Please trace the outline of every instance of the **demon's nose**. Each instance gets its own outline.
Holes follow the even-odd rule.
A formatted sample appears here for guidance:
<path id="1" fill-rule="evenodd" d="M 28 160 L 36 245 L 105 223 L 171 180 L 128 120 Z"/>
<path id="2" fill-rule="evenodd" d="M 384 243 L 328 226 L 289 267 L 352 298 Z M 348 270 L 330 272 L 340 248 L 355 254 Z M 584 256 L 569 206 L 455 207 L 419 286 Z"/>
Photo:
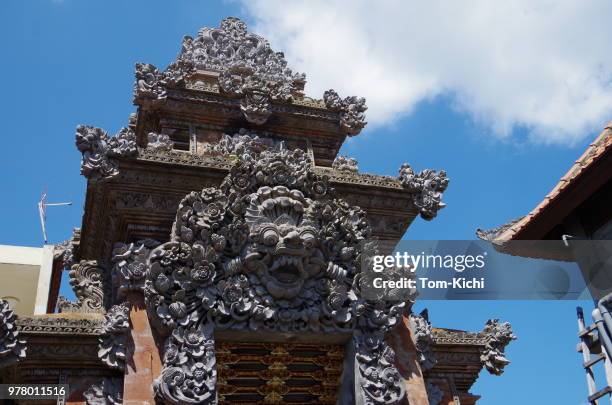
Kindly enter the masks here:
<path id="1" fill-rule="evenodd" d="M 290 231 L 284 238 L 285 243 L 288 244 L 295 245 L 300 243 L 301 239 L 299 233 L 296 231 Z"/>

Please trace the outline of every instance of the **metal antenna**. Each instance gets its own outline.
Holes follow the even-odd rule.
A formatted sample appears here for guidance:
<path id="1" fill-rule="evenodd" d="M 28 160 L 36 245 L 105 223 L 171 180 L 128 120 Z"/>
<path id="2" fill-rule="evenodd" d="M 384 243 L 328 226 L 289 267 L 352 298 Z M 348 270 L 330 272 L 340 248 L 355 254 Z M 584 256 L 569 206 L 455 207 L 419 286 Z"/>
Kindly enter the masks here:
<path id="1" fill-rule="evenodd" d="M 45 245 L 48 242 L 46 230 L 46 207 L 51 206 L 67 206 L 72 205 L 72 202 L 56 203 L 47 203 L 47 194 L 46 190 L 41 194 L 41 198 L 38 204 L 38 208 L 41 225 L 44 241 Z"/>

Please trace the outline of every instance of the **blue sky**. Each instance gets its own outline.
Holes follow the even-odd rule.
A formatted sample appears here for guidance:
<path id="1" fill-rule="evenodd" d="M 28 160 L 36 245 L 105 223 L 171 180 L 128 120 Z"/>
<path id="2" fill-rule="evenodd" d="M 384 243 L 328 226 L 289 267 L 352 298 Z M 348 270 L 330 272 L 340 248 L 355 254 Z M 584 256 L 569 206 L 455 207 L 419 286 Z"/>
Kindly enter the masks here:
<path id="1" fill-rule="evenodd" d="M 51 244 L 69 238 L 73 226 L 80 226 L 86 183 L 79 173 L 80 156 L 74 145 L 74 129 L 80 123 L 101 126 L 112 134 L 126 124 L 129 114 L 135 110 L 131 103 L 134 63 L 141 61 L 164 67 L 177 55 L 183 34 L 194 35 L 201 26 L 217 26 L 221 18 L 232 14 L 255 24 L 253 8 L 243 9 L 240 4 L 187 1 L 169 3 L 158 1 L 107 2 L 66 0 L 41 1 L 3 1 L 0 5 L 1 76 L 3 80 L 3 96 L 0 102 L 3 120 L 0 189 L 4 191 L 0 204 L 0 244 L 39 246 L 43 243 L 35 205 L 42 190 L 47 187 L 50 201 L 73 201 L 73 207 L 49 208 L 47 225 Z M 414 101 L 409 108 L 385 114 L 370 103 L 376 117 L 390 117 L 388 125 L 378 118 L 360 135 L 347 141 L 341 153 L 358 158 L 361 171 L 394 176 L 402 162 L 408 162 L 418 171 L 426 168 L 445 169 L 452 180 L 443 199 L 448 205 L 433 222 L 416 219 L 405 237 L 415 239 L 473 239 L 476 227 L 493 227 L 526 213 L 542 199 L 596 135 L 594 128 L 578 136 L 572 135 L 569 142 L 533 142 L 534 126 L 554 130 L 551 126 L 516 122 L 504 136 L 487 119 L 462 105 L 457 92 L 440 90 Z M 549 403 L 577 404 L 586 403 L 586 388 L 579 355 L 575 351 L 576 337 L 575 302 L 429 302 L 416 304 L 420 308 L 427 306 L 434 325 L 480 331 L 488 317 L 498 317 L 511 322 L 519 339 L 510 345 L 508 353 L 512 363 L 500 379 L 484 373 L 471 391 L 484 396 L 481 404 Z M 309 57 L 290 55 L 286 49 L 289 60 Z"/>

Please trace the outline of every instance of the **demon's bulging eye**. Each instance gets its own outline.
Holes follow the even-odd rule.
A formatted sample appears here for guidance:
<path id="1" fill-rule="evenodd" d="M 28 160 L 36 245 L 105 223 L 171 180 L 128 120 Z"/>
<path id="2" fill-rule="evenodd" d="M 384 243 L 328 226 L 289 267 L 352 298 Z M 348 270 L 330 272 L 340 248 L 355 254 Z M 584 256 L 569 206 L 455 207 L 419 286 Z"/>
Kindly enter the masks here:
<path id="1" fill-rule="evenodd" d="M 270 246 L 274 246 L 278 243 L 279 239 L 279 235 L 277 229 L 273 228 L 267 228 L 262 231 L 262 240 L 265 245 Z"/>
<path id="2" fill-rule="evenodd" d="M 313 231 L 311 230 L 305 230 L 301 232 L 300 236 L 302 240 L 305 247 L 307 248 L 311 248 L 315 246 L 316 242 L 316 237 Z"/>

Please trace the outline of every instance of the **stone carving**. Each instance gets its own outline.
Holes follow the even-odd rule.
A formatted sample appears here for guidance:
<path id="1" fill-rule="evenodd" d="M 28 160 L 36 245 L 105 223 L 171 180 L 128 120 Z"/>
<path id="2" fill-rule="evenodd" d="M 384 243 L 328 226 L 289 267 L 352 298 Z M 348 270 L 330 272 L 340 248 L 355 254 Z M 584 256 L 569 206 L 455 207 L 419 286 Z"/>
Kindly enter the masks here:
<path id="1" fill-rule="evenodd" d="M 154 389 L 158 396 L 167 403 L 176 404 L 216 404 L 216 385 L 217 379 L 216 362 L 212 330 L 208 324 L 206 327 L 194 328 L 179 327 L 173 330 L 172 334 L 166 341 L 164 349 L 164 368 L 160 376 L 154 383 Z"/>
<path id="2" fill-rule="evenodd" d="M 246 119 L 250 122 L 259 125 L 266 122 L 271 113 L 271 101 L 290 102 L 294 96 L 301 96 L 305 80 L 304 74 L 293 73 L 287 66 L 283 53 L 273 51 L 266 39 L 248 32 L 244 21 L 232 17 L 222 20 L 219 28 L 202 28 L 196 37 L 185 36 L 177 60 L 161 73 L 154 65 L 140 63 L 136 65 L 135 97 L 165 98 L 169 87 L 185 87 L 185 79 L 199 71 L 217 72 L 220 90 L 233 97 L 242 97 L 241 109 Z"/>
<path id="3" fill-rule="evenodd" d="M 114 286 L 117 288 L 117 294 L 120 299 L 128 291 L 143 291 L 147 268 L 146 261 L 150 250 L 161 244 L 155 240 L 147 239 L 133 243 L 127 244 L 119 243 L 115 244 L 112 257 L 113 267 L 112 274 Z"/>
<path id="4" fill-rule="evenodd" d="M 397 369 L 393 366 L 395 355 L 394 351 L 384 340 L 384 334 L 380 333 L 376 333 L 367 335 L 362 335 L 358 333 L 355 338 L 356 358 L 358 366 L 360 379 L 359 383 L 364 394 L 364 404 L 394 404 L 399 402 L 404 396 L 405 391 L 404 386 L 400 381 L 401 377 Z"/>
<path id="5" fill-rule="evenodd" d="M 26 342 L 22 337 L 16 326 L 16 317 L 7 300 L 0 300 L 0 369 L 14 364 L 25 358 L 27 349 Z"/>
<path id="6" fill-rule="evenodd" d="M 55 343 L 47 341 L 43 343 L 33 342 L 28 346 L 28 356 L 35 360 L 44 359 L 55 362 L 59 362 L 67 360 L 76 360 L 82 362 L 91 362 L 97 360 L 97 348 L 95 344 L 74 344 L 68 345 L 60 343 Z"/>
<path id="7" fill-rule="evenodd" d="M 80 240 L 80 228 L 73 228 L 73 233 L 71 238 L 54 246 L 54 260 L 61 260 L 62 262 L 63 268 L 71 268 L 74 263 L 75 257 L 75 251 L 78 247 Z"/>
<path id="8" fill-rule="evenodd" d="M 339 156 L 334 159 L 332 164 L 332 168 L 341 171 L 351 172 L 358 173 L 358 164 L 357 159 L 343 156 Z"/>
<path id="9" fill-rule="evenodd" d="M 166 96 L 165 85 L 164 87 L 165 81 L 163 75 L 154 65 L 143 63 L 136 63 L 135 70 L 134 97 L 139 97 L 162 98 Z"/>
<path id="10" fill-rule="evenodd" d="M 252 153 L 259 153 L 267 149 L 279 146 L 279 142 L 276 142 L 274 139 L 267 137 L 260 138 L 257 133 L 241 128 L 238 132 L 233 135 L 223 134 L 221 139 L 216 143 L 209 143 L 204 146 L 204 152 L 213 155 L 233 155 L 240 156 Z"/>
<path id="11" fill-rule="evenodd" d="M 86 405 L 121 405 L 123 402 L 122 398 L 123 382 L 120 378 L 104 378 L 99 384 L 95 384 L 89 387 L 89 389 L 83 393 L 86 401 Z"/>
<path id="12" fill-rule="evenodd" d="M 160 154 L 144 149 L 139 150 L 138 159 L 145 161 L 168 163 L 179 165 L 212 168 L 216 168 L 224 170 L 229 170 L 233 162 L 225 156 L 227 153 L 216 147 L 219 143 L 205 145 L 206 155 L 189 154 L 175 151 Z M 338 171 L 325 167 L 318 166 L 314 168 L 315 173 L 321 176 L 327 176 L 332 183 L 340 183 L 360 185 L 370 185 L 388 189 L 403 190 L 402 184 L 396 177 L 375 175 L 366 173 L 357 173 L 345 171 Z M 260 141 L 267 141 L 272 139 L 261 137 Z M 226 135 L 231 139 L 236 135 Z"/>
<path id="13" fill-rule="evenodd" d="M 263 125 L 272 113 L 270 100 L 264 92 L 254 91 L 245 95 L 241 102 L 241 111 L 248 122 L 258 125 Z"/>
<path id="14" fill-rule="evenodd" d="M 365 98 L 361 98 L 353 96 L 342 99 L 339 96 L 334 90 L 331 89 L 324 92 L 324 102 L 327 108 L 333 111 L 340 111 L 340 128 L 347 132 L 348 136 L 354 136 L 360 133 L 367 123 L 365 120 L 365 112 L 367 109 Z"/>
<path id="15" fill-rule="evenodd" d="M 444 170 L 437 172 L 430 169 L 424 170 L 416 174 L 409 164 L 405 163 L 400 168 L 398 178 L 401 182 L 404 188 L 413 193 L 413 201 L 415 205 L 419 210 L 420 214 L 423 219 L 430 220 L 436 217 L 438 211 L 447 205 L 441 201 L 444 192 L 448 185 L 449 181 Z"/>
<path id="16" fill-rule="evenodd" d="M 118 193 L 114 202 L 117 209 L 132 209 L 134 208 L 142 210 L 151 211 L 149 210 L 164 212 L 175 212 L 181 197 L 174 196 L 133 192 L 127 192 L 123 193 Z"/>
<path id="17" fill-rule="evenodd" d="M 73 335 L 90 335 L 97 336 L 101 334 L 103 330 L 103 325 L 101 319 L 78 319 L 55 317 L 37 317 L 35 318 L 19 318 L 16 323 L 18 331 L 25 335 L 38 334 Z"/>
<path id="18" fill-rule="evenodd" d="M 429 405 L 438 405 L 442 400 L 444 396 L 444 392 L 435 384 L 430 381 L 426 381 L 426 388 L 428 399 Z"/>
<path id="19" fill-rule="evenodd" d="M 482 332 L 487 337 L 484 350 L 481 355 L 481 361 L 485 367 L 491 374 L 500 375 L 503 373 L 504 369 L 510 362 L 505 356 L 505 348 L 511 341 L 516 339 L 509 322 L 500 323 L 498 319 L 489 319 L 486 324 Z"/>
<path id="20" fill-rule="evenodd" d="M 103 306 L 104 296 L 103 283 L 104 269 L 94 260 L 82 260 L 80 263 L 73 265 L 69 273 L 70 284 L 77 298 L 77 302 L 71 302 L 62 296 L 58 300 L 58 308 L 60 312 L 104 312 Z"/>
<path id="21" fill-rule="evenodd" d="M 99 338 L 98 356 L 104 364 L 112 368 L 123 370 L 125 366 L 126 334 L 129 329 L 129 307 L 124 303 L 112 306 L 105 315 L 105 321 L 102 334 Z"/>
<path id="22" fill-rule="evenodd" d="M 167 152 L 173 150 L 173 143 L 168 135 L 152 132 L 148 133 L 148 139 L 147 148 L 154 151 Z"/>
<path id="23" fill-rule="evenodd" d="M 90 126 L 78 125 L 76 132 L 76 145 L 78 149 L 82 154 L 81 169 L 81 174 L 91 180 L 96 181 L 110 178 L 118 174 L 118 164 L 114 158 L 134 156 L 137 154 L 136 140 L 134 132 L 130 129 L 124 127 L 115 137 L 109 137 L 107 133 L 100 128 Z"/>
<path id="24" fill-rule="evenodd" d="M 259 80 L 274 97 L 281 98 L 289 98 L 296 83 L 304 82 L 305 75 L 294 73 L 288 68 L 283 53 L 273 51 L 266 39 L 248 32 L 246 24 L 238 18 L 230 17 L 222 20 L 219 28 L 204 28 L 200 30 L 195 38 L 187 36 L 183 39 L 182 49 L 178 59 L 192 62 L 197 69 L 218 71 L 226 73 L 220 81 L 223 85 L 225 91 L 242 92 L 245 86 Z M 240 78 L 233 77 L 230 73 L 245 75 Z"/>
<path id="25" fill-rule="evenodd" d="M 170 241 L 152 250 L 149 256 L 145 296 L 148 311 L 154 325 L 172 336 L 167 343 L 164 370 L 156 386 L 156 394 L 168 403 L 207 403 L 213 396 L 215 374 L 206 364 L 214 364 L 212 347 L 209 353 L 202 348 L 212 346 L 211 328 L 242 330 L 341 332 L 355 332 L 361 364 L 364 401 L 369 404 L 392 404 L 402 395 L 397 372 L 393 366 L 393 352 L 379 336 L 398 322 L 404 304 L 379 301 L 368 301 L 361 296 L 361 258 L 371 231 L 364 211 L 336 197 L 326 178 L 315 174 L 311 160 L 303 150 L 274 149 L 240 154 L 219 188 L 209 188 L 188 194 L 179 205 Z"/>
<path id="26" fill-rule="evenodd" d="M 434 341 L 432 331 L 432 327 L 430 323 L 427 319 L 426 314 L 422 312 L 421 315 L 410 314 L 409 318 L 409 322 L 411 330 L 412 331 L 419 362 L 422 370 L 426 371 L 432 368 L 437 362 L 433 351 Z"/>
<path id="27" fill-rule="evenodd" d="M 438 329 L 433 332 L 433 338 L 436 345 L 469 345 L 484 346 L 487 338 L 482 332 L 471 332 L 452 330 Z"/>

